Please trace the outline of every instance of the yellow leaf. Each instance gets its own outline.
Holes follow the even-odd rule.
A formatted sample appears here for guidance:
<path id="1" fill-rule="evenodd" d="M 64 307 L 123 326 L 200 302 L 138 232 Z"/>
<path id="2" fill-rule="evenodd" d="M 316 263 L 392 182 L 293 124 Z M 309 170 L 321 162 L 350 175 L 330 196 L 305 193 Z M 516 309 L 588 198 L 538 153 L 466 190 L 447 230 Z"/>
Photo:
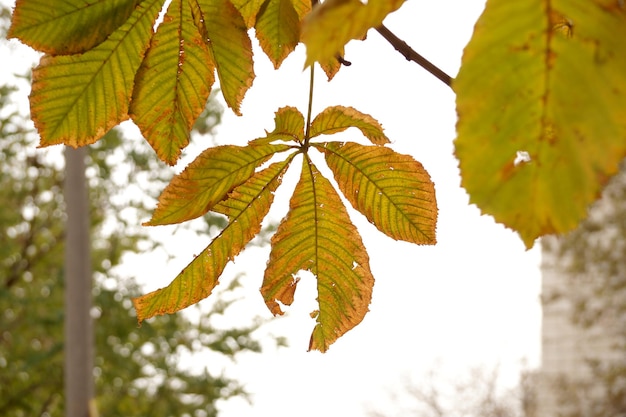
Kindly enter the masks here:
<path id="1" fill-rule="evenodd" d="M 9 30 L 8 38 L 14 37 L 37 50 L 54 55 L 63 55 L 80 53 L 92 48 L 104 41 L 110 34 L 121 26 L 129 17 L 139 2 L 138 0 L 111 0 L 107 1 L 89 0 L 67 0 L 54 3 L 53 8 L 49 0 L 17 0 L 12 18 L 12 24 Z"/>
<path id="2" fill-rule="evenodd" d="M 303 23 L 301 39 L 307 46 L 307 53 L 306 66 L 311 65 L 315 62 L 326 62 L 341 53 L 346 43 L 353 39 L 363 39 L 369 29 L 380 25 L 388 14 L 398 9 L 402 4 L 404 0 L 369 0 L 365 4 L 358 0 L 328 0 L 315 7 Z"/>
<path id="3" fill-rule="evenodd" d="M 62 143 L 75 147 L 86 145 L 95 142 L 111 128 L 128 118 L 128 108 L 136 72 L 139 67 L 145 50 L 148 46 L 155 20 L 161 8 L 162 0 L 145 0 L 135 10 L 128 20 L 104 42 L 83 54 L 77 55 L 52 57 L 47 54 L 42 58 L 38 67 L 33 70 L 33 83 L 30 98 L 32 118 L 41 136 L 41 146 L 45 146 Z"/>
<path id="4" fill-rule="evenodd" d="M 261 224 L 273 201 L 274 192 L 280 183 L 283 174 L 292 158 L 275 164 L 256 174 L 245 183 L 234 190 L 223 204 L 228 208 L 230 220 L 228 225 L 209 245 L 203 252 L 199 255 L 166 287 L 133 299 L 139 323 L 156 315 L 171 314 L 200 301 L 210 295 L 227 263 L 233 259 L 260 230 Z"/>
<path id="5" fill-rule="evenodd" d="M 214 205 L 222 201 L 233 188 L 245 182 L 255 173 L 255 169 L 264 163 L 276 153 L 291 149 L 286 145 L 275 145 L 267 144 L 265 145 L 240 147 L 232 145 L 227 145 L 208 148 L 203 152 L 178 175 L 174 177 L 159 197 L 159 203 L 150 221 L 144 224 L 152 226 L 178 223 L 202 216 L 212 209 Z"/>
<path id="6" fill-rule="evenodd" d="M 274 131 L 267 133 L 266 137 L 256 139 L 251 142 L 253 144 L 267 144 L 278 140 L 287 142 L 292 141 L 303 143 L 305 133 L 304 128 L 305 122 L 303 116 L 297 108 L 289 106 L 281 108 L 275 113 L 275 127 Z"/>
<path id="7" fill-rule="evenodd" d="M 607 178 L 617 172 L 618 164 L 626 154 L 626 9 L 616 1 L 589 1 L 563 0 L 547 2 L 538 0 L 523 1 L 489 0 L 464 53 L 462 68 L 452 86 L 457 94 L 458 136 L 455 142 L 456 154 L 459 159 L 463 185 L 470 195 L 470 201 L 500 222 L 517 231 L 529 249 L 540 235 L 570 231 L 586 216 L 588 205 L 596 199 Z"/>
<path id="8" fill-rule="evenodd" d="M 256 21 L 256 35 L 262 49 L 272 62 L 275 68 L 279 68 L 282 62 L 295 48 L 299 41 L 300 33 L 300 19 L 291 1 L 292 0 L 267 0 L 261 9 Z"/>
<path id="9" fill-rule="evenodd" d="M 380 231 L 393 238 L 419 244 L 436 244 L 437 205 L 434 186 L 429 175 L 420 163 L 414 160 L 411 156 L 399 154 L 388 148 L 377 146 L 364 146 L 357 143 L 346 143 L 331 142 L 314 145 L 325 154 L 327 162 L 341 190 L 353 207 L 366 216 Z"/>
<path id="10" fill-rule="evenodd" d="M 231 0 L 232 3 L 242 16 L 247 27 L 252 28 L 255 24 L 257 15 L 260 9 L 266 0 Z"/>
<path id="11" fill-rule="evenodd" d="M 271 134 L 280 135 L 291 136 L 293 140 L 301 142 L 304 138 L 304 126 L 305 124 L 303 116 L 297 108 L 289 106 L 281 108 L 276 112 L 275 119 L 275 129 Z"/>
<path id="12" fill-rule="evenodd" d="M 220 87 L 225 100 L 228 105 L 237 115 L 241 115 L 240 106 L 246 92 L 251 86 L 255 76 L 253 68 L 252 49 L 251 42 L 247 32 L 247 28 L 242 16 L 229 0 L 197 0 L 207 34 L 209 38 L 209 44 L 214 60 L 220 82 Z"/>
<path id="13" fill-rule="evenodd" d="M 151 43 L 150 47 L 136 77 L 136 83 L 130 107 L 130 114 L 133 120 L 141 130 L 145 138 L 155 150 L 159 158 L 171 165 L 175 164 L 179 157 L 182 149 L 189 143 L 190 132 L 195 121 L 204 108 L 214 81 L 214 67 L 208 46 L 194 23 L 191 9 L 187 0 L 173 0 Z"/>
<path id="14" fill-rule="evenodd" d="M 382 145 L 389 143 L 389 139 L 384 135 L 382 126 L 371 116 L 360 112 L 352 107 L 336 106 L 325 108 L 327 109 L 317 115 L 311 124 L 310 137 L 314 137 L 323 134 L 334 134 L 345 130 L 350 127 L 357 127 L 373 144 Z"/>
<path id="15" fill-rule="evenodd" d="M 342 65 L 335 55 L 331 57 L 322 60 L 318 63 L 326 75 L 328 80 L 331 81 L 341 68 Z M 344 56 L 344 48 L 341 48 L 338 55 L 342 57 Z"/>
<path id="16" fill-rule="evenodd" d="M 300 21 L 302 21 L 306 15 L 308 15 L 311 11 L 312 6 L 311 4 L 311 0 L 290 0 L 292 4 L 294 9 L 298 15 Z"/>
<path id="17" fill-rule="evenodd" d="M 268 307 L 273 314 L 282 314 L 279 302 L 287 305 L 291 304 L 297 283 L 295 276 L 301 270 L 313 272 L 317 279 L 319 312 L 316 316 L 317 323 L 311 337 L 310 348 L 324 352 L 335 340 L 361 322 L 368 310 L 374 279 L 369 268 L 369 258 L 359 235 L 338 195 L 328 180 L 321 175 L 305 154 L 300 179 L 291 200 L 288 215 L 280 224 L 271 242 L 272 248 L 261 291 Z"/>

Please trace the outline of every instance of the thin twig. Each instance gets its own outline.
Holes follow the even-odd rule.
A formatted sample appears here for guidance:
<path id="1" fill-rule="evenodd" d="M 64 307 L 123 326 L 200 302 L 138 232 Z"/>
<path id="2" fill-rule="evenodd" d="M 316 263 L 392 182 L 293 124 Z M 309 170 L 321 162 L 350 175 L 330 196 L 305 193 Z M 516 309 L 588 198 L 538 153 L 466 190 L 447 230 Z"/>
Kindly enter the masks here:
<path id="1" fill-rule="evenodd" d="M 405 42 L 399 38 L 383 25 L 381 25 L 375 29 L 399 52 L 408 60 L 415 62 L 448 86 L 451 87 L 452 78 L 439 68 L 414 50 Z"/>

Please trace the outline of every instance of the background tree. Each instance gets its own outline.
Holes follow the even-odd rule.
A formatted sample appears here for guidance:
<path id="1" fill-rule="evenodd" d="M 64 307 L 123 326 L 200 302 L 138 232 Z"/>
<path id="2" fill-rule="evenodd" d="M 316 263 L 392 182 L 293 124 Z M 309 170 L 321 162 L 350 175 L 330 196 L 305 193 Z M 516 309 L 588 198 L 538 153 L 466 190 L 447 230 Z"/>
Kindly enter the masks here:
<path id="1" fill-rule="evenodd" d="M 391 417 L 395 416 L 412 417 L 537 417 L 534 381 L 534 374 L 526 371 L 521 372 L 519 381 L 516 386 L 505 388 L 500 381 L 501 377 L 499 366 L 488 369 L 480 367 L 471 368 L 466 374 L 459 374 L 453 378 L 444 376 L 443 372 L 437 368 L 432 369 L 418 381 L 414 381 L 407 378 L 404 388 L 393 392 L 389 399 L 394 406 L 381 408 L 372 405 L 367 414 L 371 417 Z"/>
<path id="2" fill-rule="evenodd" d="M 194 321 L 181 314 L 154 321 L 137 328 L 130 298 L 141 291 L 132 278 L 119 275 L 115 269 L 125 253 L 159 244 L 147 239 L 146 230 L 138 226 L 139 219 L 145 216 L 145 205 L 154 202 L 155 192 L 171 173 L 158 165 L 142 141 L 129 140 L 121 130 L 115 129 L 100 143 L 88 149 L 87 174 L 90 187 L 92 266 L 95 278 L 93 317 L 95 321 L 96 352 L 94 373 L 98 408 L 102 415 L 154 416 L 187 415 L 217 415 L 216 401 L 247 393 L 238 382 L 219 372 L 202 367 L 192 370 L 180 368 L 180 360 L 209 352 L 230 362 L 241 351 L 259 352 L 262 346 L 252 335 L 261 324 L 258 320 L 246 326 L 231 329 L 215 328 L 214 318 L 223 314 L 235 300 L 237 280 L 224 290 L 225 294 L 209 310 L 202 308 Z M 65 208 L 62 190 L 64 177 L 62 156 L 58 151 L 44 152 L 34 149 L 35 134 L 29 121 L 19 109 L 17 91 L 21 76 L 3 81 L 0 98 L 0 171 L 0 265 L 0 370 L 0 414 L 8 416 L 58 416 L 64 408 L 63 385 L 63 292 L 63 253 L 65 245 Z M 210 101 L 205 114 L 200 118 L 197 131 L 207 135 L 219 121 L 220 111 L 215 102 Z M 197 232 L 210 233 L 224 221 L 212 215 L 194 225 Z M 129 192 L 127 186 L 131 179 L 134 184 L 143 183 L 147 192 Z M 3 7 L 2 13 L 5 23 L 9 12 Z M 119 144 L 118 151 L 110 151 Z"/>
<path id="3" fill-rule="evenodd" d="M 626 364 L 623 353 L 626 346 L 626 248 L 626 167 L 623 163 L 619 174 L 612 179 L 605 189 L 601 199 L 591 208 L 589 217 L 574 231 L 564 236 L 545 238 L 542 243 L 544 253 L 543 268 L 555 270 L 563 280 L 562 284 L 543 295 L 545 308 L 551 308 L 555 302 L 566 306 L 569 317 L 579 337 L 576 342 L 584 354 L 577 367 L 586 369 L 574 376 L 566 374 L 545 376 L 562 416 L 573 417 L 584 417 L 617 416 L 626 414 Z"/>

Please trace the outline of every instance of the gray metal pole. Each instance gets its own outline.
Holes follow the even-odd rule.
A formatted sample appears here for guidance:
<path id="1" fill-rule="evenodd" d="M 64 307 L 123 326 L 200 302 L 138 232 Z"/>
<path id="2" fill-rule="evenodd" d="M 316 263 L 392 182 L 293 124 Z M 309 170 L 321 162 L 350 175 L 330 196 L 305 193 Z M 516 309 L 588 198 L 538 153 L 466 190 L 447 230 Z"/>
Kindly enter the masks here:
<path id="1" fill-rule="evenodd" d="M 66 207 L 65 290 L 65 394 L 67 417 L 90 417 L 90 402 L 94 395 L 93 368 L 93 359 L 94 341 L 92 321 L 90 314 L 92 303 L 92 278 L 90 248 L 90 228 L 88 191 L 85 173 L 86 148 L 73 149 L 66 146 L 65 153 L 66 164 L 64 192 Z"/>

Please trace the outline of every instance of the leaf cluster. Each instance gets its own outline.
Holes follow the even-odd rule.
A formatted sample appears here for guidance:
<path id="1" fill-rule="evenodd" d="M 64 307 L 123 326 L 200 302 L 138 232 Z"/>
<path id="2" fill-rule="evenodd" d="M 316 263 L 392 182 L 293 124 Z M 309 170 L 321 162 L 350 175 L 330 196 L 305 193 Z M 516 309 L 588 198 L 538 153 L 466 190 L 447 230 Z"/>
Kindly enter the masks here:
<path id="1" fill-rule="evenodd" d="M 45 53 L 33 74 L 31 110 L 43 146 L 61 143 L 73 146 L 92 144 L 123 120 L 132 119 L 161 160 L 173 165 L 189 142 L 189 134 L 217 80 L 227 106 L 240 115 L 242 100 L 255 79 L 251 31 L 276 69 L 301 42 L 307 49 L 306 66 L 320 65 L 330 80 L 341 69 L 346 42 L 365 38 L 369 28 L 377 28 L 401 52 L 410 49 L 381 25 L 387 15 L 402 7 L 403 0 L 328 0 L 322 3 L 306 0 L 172 0 L 165 10 L 165 0 L 64 1 L 58 8 L 45 7 L 43 0 L 18 0 L 9 34 Z M 626 7 L 622 0 L 560 0 L 556 2 L 489 0 L 465 49 L 459 74 L 453 81 L 458 118 L 455 148 L 464 187 L 480 210 L 518 232 L 529 249 L 540 236 L 572 230 L 585 216 L 588 208 L 626 154 Z M 319 320 L 310 347 L 324 351 L 336 338 L 360 322 L 368 306 L 373 280 L 365 251 L 335 189 L 310 159 L 310 150 L 320 151 L 345 199 L 388 236 L 420 244 L 435 244 L 436 203 L 432 183 L 418 161 L 390 150 L 379 123 L 370 116 L 340 105 L 323 110 L 313 121 L 290 106 L 277 110 L 275 130 L 243 147 L 228 145 L 206 150 L 164 189 L 150 225 L 181 222 L 211 212 L 226 216 L 228 223 L 215 240 L 166 288 L 136 299 L 139 321 L 156 314 L 176 311 L 209 295 L 224 268 L 260 230 L 260 224 L 272 204 L 274 192 L 297 155 L 303 156 L 300 178 L 287 215 L 276 232 L 261 291 L 273 314 L 281 314 L 280 304 L 291 304 L 301 269 L 317 276 L 319 310 L 311 314 Z M 372 145 L 321 141 L 317 136 L 338 133 L 350 127 L 359 128 Z M 405 56 L 427 68 L 433 65 L 410 50 Z"/>
<path id="2" fill-rule="evenodd" d="M 31 110 L 43 146 L 62 143 L 78 147 L 96 142 L 105 132 L 130 117 L 162 160 L 173 165 L 188 142 L 190 131 L 207 100 L 216 77 L 226 103 L 238 115 L 243 97 L 255 78 L 249 29 L 253 28 L 264 52 L 277 69 L 301 40 L 309 45 L 310 64 L 319 60 L 330 79 L 339 70 L 342 47 L 350 39 L 364 37 L 368 28 L 379 25 L 387 14 L 401 6 L 399 1 L 344 2 L 337 8 L 328 2 L 313 11 L 309 1 L 275 0 L 248 2 L 224 0 L 174 0 L 168 5 L 156 31 L 152 30 L 164 5 L 163 0 L 120 0 L 113 2 L 67 2 L 55 9 L 44 9 L 38 0 L 18 0 L 9 34 L 45 53 L 33 74 Z M 312 122 L 291 106 L 277 110 L 274 131 L 242 147 L 227 145 L 207 149 L 165 188 L 149 225 L 181 223 L 214 211 L 229 220 L 219 235 L 167 287 L 134 300 L 139 322 L 157 314 L 176 312 L 210 295 L 226 265 L 257 235 L 273 201 L 274 193 L 295 157 L 302 155 L 301 177 L 291 200 L 290 210 L 272 239 L 272 249 L 261 292 L 273 314 L 283 314 L 279 304 L 291 304 L 300 271 L 311 271 L 317 277 L 319 310 L 311 314 L 318 319 L 309 347 L 325 351 L 333 341 L 360 322 L 367 311 L 374 281 L 364 246 L 337 191 L 312 162 L 309 154 L 312 148 L 323 154 L 344 197 L 374 225 L 393 238 L 421 244 L 434 244 L 437 209 L 433 184 L 421 164 L 384 146 L 388 141 L 378 121 L 351 108 L 336 106 L 324 110 Z M 373 145 L 318 141 L 316 137 L 340 132 L 351 127 L 357 127 Z M 346 16 L 359 16 L 341 30 L 327 23 Z M 97 28 L 84 37 L 85 27 Z"/>
<path id="3" fill-rule="evenodd" d="M 311 271 L 317 278 L 319 310 L 311 313 L 318 323 L 311 338 L 310 348 L 325 351 L 332 342 L 361 321 L 368 309 L 373 281 L 368 258 L 360 237 L 334 187 L 319 171 L 309 155 L 311 148 L 322 153 L 344 197 L 381 231 L 394 238 L 420 244 L 434 243 L 436 212 L 433 183 L 421 165 L 409 156 L 398 154 L 383 145 L 388 142 L 379 124 L 370 117 L 353 109 L 336 106 L 326 109 L 313 120 L 306 136 L 304 116 L 294 107 L 281 108 L 276 114 L 275 130 L 243 147 L 225 145 L 207 149 L 168 185 L 159 198 L 159 204 L 148 225 L 172 224 L 192 219 L 212 210 L 228 217 L 228 225 L 168 286 L 134 300 L 139 320 L 158 314 L 172 313 L 199 301 L 211 293 L 227 263 L 234 258 L 259 231 L 273 201 L 274 193 L 295 157 L 302 154 L 300 178 L 291 200 L 288 215 L 280 224 L 271 241 L 271 251 L 261 290 L 267 306 L 274 315 L 283 314 L 280 304 L 292 304 L 300 271 Z M 372 145 L 318 141 L 317 136 L 343 130 L 352 126 L 359 128 Z M 283 159 L 269 161 L 281 154 Z"/>

